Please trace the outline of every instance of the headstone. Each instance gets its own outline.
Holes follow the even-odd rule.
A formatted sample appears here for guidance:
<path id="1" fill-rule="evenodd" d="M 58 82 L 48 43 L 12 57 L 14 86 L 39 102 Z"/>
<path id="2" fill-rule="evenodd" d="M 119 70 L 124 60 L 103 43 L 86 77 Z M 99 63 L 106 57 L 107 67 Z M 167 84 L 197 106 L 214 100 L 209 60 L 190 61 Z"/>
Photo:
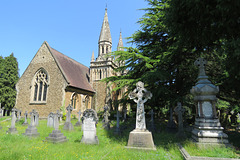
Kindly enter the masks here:
<path id="1" fill-rule="evenodd" d="M 118 110 L 117 109 L 117 114 L 113 116 L 116 117 L 117 121 L 116 126 L 114 133 L 117 134 L 121 134 L 120 125 L 119 126 L 120 120 L 121 115 L 120 115 Z"/>
<path id="2" fill-rule="evenodd" d="M 53 113 L 54 118 L 53 123 L 54 121 L 54 131 L 53 129 L 52 134 L 51 132 L 47 138 L 46 136 L 46 140 L 53 143 L 60 143 L 68 141 L 67 139 L 59 129 L 59 117 L 58 113 L 54 114 Z"/>
<path id="3" fill-rule="evenodd" d="M 123 112 L 123 121 L 125 122 L 127 119 L 127 110 L 126 106 L 122 108 L 124 109 L 122 110 Z"/>
<path id="4" fill-rule="evenodd" d="M 128 144 L 126 148 L 141 149 L 152 150 L 156 150 L 156 148 L 153 141 L 152 135 L 153 134 L 146 129 L 145 115 L 144 108 L 144 104 L 149 98 L 150 100 L 152 96 L 151 92 L 147 91 L 144 87 L 144 83 L 140 81 L 136 84 L 136 86 L 137 88 L 132 92 L 129 94 L 129 98 L 134 100 L 135 103 L 137 103 L 136 122 L 136 127 L 129 135 Z"/>
<path id="5" fill-rule="evenodd" d="M 63 116 L 61 112 L 58 110 L 57 109 L 57 114 L 59 122 L 62 122 L 62 116 Z"/>
<path id="6" fill-rule="evenodd" d="M 175 112 L 178 116 L 178 128 L 177 137 L 181 138 L 185 138 L 186 136 L 184 132 L 183 125 L 183 118 L 182 114 L 186 111 L 185 110 L 182 106 L 180 102 L 178 102 L 177 106 L 174 110 Z"/>
<path id="7" fill-rule="evenodd" d="M 31 118 L 31 122 L 29 126 L 28 124 L 28 127 L 23 135 L 30 137 L 35 137 L 39 136 L 39 133 L 37 132 L 36 123 L 38 122 L 38 118 L 39 114 L 38 113 L 34 108 L 32 112 L 30 112 Z"/>
<path id="8" fill-rule="evenodd" d="M 1 107 L 0 110 L 0 118 L 3 117 L 3 111 Z"/>
<path id="9" fill-rule="evenodd" d="M 108 118 L 110 115 L 109 111 L 109 107 L 106 103 L 104 107 L 103 106 L 104 111 L 103 118 L 102 123 L 103 121 L 103 128 L 109 130 L 110 128 L 110 122 Z"/>
<path id="10" fill-rule="evenodd" d="M 65 125 L 64 123 L 64 128 L 62 129 L 70 131 L 74 129 L 74 128 L 71 122 L 71 112 L 73 109 L 71 105 L 69 103 L 69 106 L 65 109 L 67 109 L 66 120 Z"/>
<path id="11" fill-rule="evenodd" d="M 82 125 L 83 135 L 81 141 L 81 143 L 90 144 L 99 144 L 98 138 L 96 134 L 96 125 L 98 121 L 98 119 L 96 111 L 92 109 L 87 109 L 83 112 L 82 121 Z"/>
<path id="12" fill-rule="evenodd" d="M 17 121 L 20 121 L 21 119 L 21 110 L 17 110 Z"/>
<path id="13" fill-rule="evenodd" d="M 177 130 L 176 124 L 173 118 L 173 114 L 172 107 L 170 107 L 169 112 L 169 120 L 167 124 L 166 131 L 167 129 L 167 132 L 175 133 Z"/>
<path id="14" fill-rule="evenodd" d="M 227 134 L 223 133 L 223 129 L 224 129 L 221 125 L 217 116 L 216 107 L 216 103 L 217 99 L 216 95 L 219 91 L 219 88 L 212 84 L 208 79 L 208 77 L 205 72 L 205 66 L 208 62 L 202 58 L 198 58 L 195 62 L 194 64 L 199 67 L 199 71 L 198 80 L 195 86 L 194 85 L 190 91 L 194 96 L 194 100 L 196 104 L 196 116 L 194 128 L 192 131 L 192 136 L 193 140 L 197 143 L 206 144 L 228 144 L 228 138 Z"/>
<path id="15" fill-rule="evenodd" d="M 23 124 L 24 125 L 28 125 L 27 118 L 28 114 L 26 110 L 24 114 L 25 120 Z"/>
<path id="16" fill-rule="evenodd" d="M 16 114 L 15 114 L 17 110 L 14 108 L 12 110 L 12 115 L 11 126 L 8 130 L 7 133 L 11 134 L 15 134 L 18 133 L 17 129 L 15 128 L 15 124 L 17 117 L 16 119 Z"/>
<path id="17" fill-rule="evenodd" d="M 81 114 L 82 114 L 81 110 L 79 110 L 78 115 L 78 120 L 76 124 L 74 125 L 77 126 L 81 126 L 82 124 L 80 118 L 81 118 Z"/>
<path id="18" fill-rule="evenodd" d="M 50 114 L 48 116 L 47 126 L 49 127 L 53 127 L 54 123 L 54 116 L 53 112 L 50 112 Z"/>
<path id="19" fill-rule="evenodd" d="M 4 115 L 4 109 L 6 108 L 2 107 L 1 110 L 1 114 L 3 118 Z"/>
<path id="20" fill-rule="evenodd" d="M 154 118 L 154 112 L 152 108 L 151 111 L 149 113 L 151 117 L 150 121 L 150 125 L 149 130 L 153 132 L 154 130 L 155 132 L 156 127 L 155 129 Z"/>

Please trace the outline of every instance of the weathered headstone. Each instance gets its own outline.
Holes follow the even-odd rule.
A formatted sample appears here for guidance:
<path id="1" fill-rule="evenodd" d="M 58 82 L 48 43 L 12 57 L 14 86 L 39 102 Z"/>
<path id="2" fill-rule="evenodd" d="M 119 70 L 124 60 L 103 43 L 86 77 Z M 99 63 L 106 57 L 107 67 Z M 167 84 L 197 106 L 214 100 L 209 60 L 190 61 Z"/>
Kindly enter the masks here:
<path id="1" fill-rule="evenodd" d="M 119 126 L 120 120 L 120 118 L 121 116 L 118 110 L 117 109 L 117 114 L 113 116 L 116 117 L 117 121 L 116 126 L 114 133 L 117 134 L 121 134 L 120 125 Z"/>
<path id="2" fill-rule="evenodd" d="M 129 98 L 134 100 L 135 103 L 137 103 L 136 123 L 136 128 L 132 131 L 130 132 L 128 142 L 127 148 L 139 149 L 143 149 L 156 150 L 156 148 L 153 141 L 152 134 L 152 133 L 147 130 L 146 127 L 145 117 L 144 104 L 149 98 L 150 100 L 152 96 L 151 92 L 147 91 L 144 87 L 144 83 L 139 81 L 136 85 L 137 88 L 132 92 L 129 94 Z"/>
<path id="3" fill-rule="evenodd" d="M 17 118 L 16 122 L 20 121 L 21 119 L 21 110 L 17 110 Z"/>
<path id="4" fill-rule="evenodd" d="M 53 113 L 54 121 L 53 119 L 54 125 L 53 124 L 54 128 L 54 131 L 53 129 L 52 134 L 51 132 L 47 138 L 46 136 L 46 140 L 53 143 L 59 143 L 68 141 L 67 139 L 59 129 L 59 117 L 58 113 L 54 114 Z"/>
<path id="5" fill-rule="evenodd" d="M 64 128 L 62 129 L 70 131 L 74 129 L 74 128 L 71 122 L 71 112 L 73 109 L 71 105 L 69 103 L 69 106 L 65 109 L 67 109 L 66 120 L 65 125 L 64 123 Z"/>
<path id="6" fill-rule="evenodd" d="M 50 112 L 49 116 L 48 114 L 47 126 L 49 127 L 53 127 L 54 123 L 54 116 L 53 112 Z"/>
<path id="7" fill-rule="evenodd" d="M 24 123 L 21 125 L 28 125 L 27 118 L 28 114 L 26 110 L 24 114 L 25 119 Z"/>
<path id="8" fill-rule="evenodd" d="M 74 125 L 77 126 L 81 126 L 82 125 L 81 120 L 81 114 L 82 114 L 81 110 L 79 110 L 78 115 L 78 120 L 76 124 Z"/>
<path id="9" fill-rule="evenodd" d="M 216 109 L 215 105 L 217 100 L 216 94 L 219 92 L 219 88 L 212 84 L 208 79 L 208 77 L 205 72 L 205 66 L 208 62 L 202 58 L 198 58 L 195 62 L 194 64 L 199 67 L 199 71 L 198 80 L 195 86 L 194 85 L 190 91 L 194 96 L 194 100 L 196 104 L 196 116 L 194 128 L 192 131 L 192 139 L 198 143 L 225 144 L 228 144 L 228 138 L 227 134 L 223 133 L 223 127 L 221 127 L 221 125 L 217 116 Z"/>
<path id="10" fill-rule="evenodd" d="M 96 111 L 92 109 L 87 109 L 83 112 L 82 121 L 82 125 L 83 135 L 81 141 L 81 143 L 90 144 L 99 144 L 98 138 L 96 134 L 96 125 L 98 121 L 98 119 Z"/>
<path id="11" fill-rule="evenodd" d="M 14 108 L 12 109 L 12 113 L 11 117 L 12 115 L 11 126 L 8 130 L 7 133 L 11 134 L 15 134 L 18 133 L 17 129 L 15 128 L 15 124 L 17 117 L 16 119 L 16 114 L 15 114 L 17 110 Z"/>
<path id="12" fill-rule="evenodd" d="M 156 130 L 154 122 L 154 112 L 152 108 L 151 111 L 149 113 L 151 117 L 150 122 L 149 130 L 153 132 L 154 131 Z"/>
<path id="13" fill-rule="evenodd" d="M 0 110 L 0 118 L 3 117 L 3 111 L 1 107 Z"/>
<path id="14" fill-rule="evenodd" d="M 35 137 L 39 136 L 39 133 L 37 132 L 36 123 L 37 123 L 39 114 L 38 113 L 34 108 L 32 112 L 30 112 L 31 118 L 31 122 L 29 126 L 28 124 L 28 127 L 23 135 L 30 137 Z"/>
<path id="15" fill-rule="evenodd" d="M 180 102 L 179 103 L 178 101 L 177 106 L 174 110 L 175 112 L 178 116 L 178 128 L 177 137 L 181 138 L 185 138 L 186 136 L 184 132 L 183 125 L 183 118 L 182 114 L 186 111 L 185 110 L 182 106 Z"/>
<path id="16" fill-rule="evenodd" d="M 57 114 L 59 122 L 62 122 L 62 118 L 63 114 L 58 110 L 57 109 Z"/>
<path id="17" fill-rule="evenodd" d="M 103 128 L 109 130 L 110 128 L 110 122 L 108 118 L 110 116 L 109 112 L 109 108 L 107 104 L 105 104 L 104 108 L 103 106 L 104 111 L 103 118 L 102 123 L 103 121 Z"/>
<path id="18" fill-rule="evenodd" d="M 169 112 L 169 120 L 167 124 L 166 131 L 167 129 L 167 132 L 175 133 L 177 131 L 177 127 L 175 122 L 173 118 L 173 114 L 172 107 L 170 107 Z"/>

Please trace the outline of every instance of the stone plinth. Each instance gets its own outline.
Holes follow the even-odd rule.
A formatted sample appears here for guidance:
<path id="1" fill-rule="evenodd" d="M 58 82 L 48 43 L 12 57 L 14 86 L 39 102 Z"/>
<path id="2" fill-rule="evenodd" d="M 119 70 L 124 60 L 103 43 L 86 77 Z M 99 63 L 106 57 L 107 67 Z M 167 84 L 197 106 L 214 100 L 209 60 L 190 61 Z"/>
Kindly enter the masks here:
<path id="1" fill-rule="evenodd" d="M 7 133 L 12 134 L 17 134 L 18 132 L 16 128 L 9 128 L 7 132 Z"/>
<path id="2" fill-rule="evenodd" d="M 24 134 L 23 132 L 23 135 L 30 137 L 35 137 L 39 136 L 39 132 L 38 134 L 37 129 L 35 126 L 29 125 Z"/>
<path id="3" fill-rule="evenodd" d="M 156 148 L 153 141 L 152 134 L 152 133 L 147 130 L 146 131 L 138 130 L 137 131 L 136 129 L 131 132 L 130 131 L 128 142 L 128 146 L 127 144 L 126 148 L 137 149 L 152 150 L 156 150 Z"/>
<path id="4" fill-rule="evenodd" d="M 60 143 L 68 141 L 68 139 L 62 134 L 60 130 L 53 130 L 52 133 L 51 132 L 47 138 L 46 136 L 46 140 L 53 143 Z"/>
<path id="5" fill-rule="evenodd" d="M 208 143 L 215 144 L 213 143 L 220 144 L 228 144 L 228 135 L 223 132 L 224 127 L 221 127 L 221 125 L 218 119 L 212 119 L 196 118 L 194 128 L 192 132 L 192 138 L 195 142 L 204 143 Z"/>

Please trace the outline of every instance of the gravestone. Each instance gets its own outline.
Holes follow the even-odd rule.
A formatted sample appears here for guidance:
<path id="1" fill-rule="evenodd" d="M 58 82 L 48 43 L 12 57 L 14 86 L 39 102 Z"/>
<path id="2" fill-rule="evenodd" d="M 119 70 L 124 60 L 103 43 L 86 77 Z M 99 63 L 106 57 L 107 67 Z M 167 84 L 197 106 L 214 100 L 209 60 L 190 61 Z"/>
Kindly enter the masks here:
<path id="1" fill-rule="evenodd" d="M 179 138 L 186 138 L 186 136 L 184 132 L 183 125 L 183 118 L 182 114 L 186 111 L 185 110 L 182 106 L 180 102 L 179 103 L 178 101 L 177 106 L 174 110 L 178 117 L 178 131 L 176 136 Z"/>
<path id="2" fill-rule="evenodd" d="M 24 114 L 25 119 L 24 123 L 21 125 L 28 125 L 27 118 L 28 114 L 26 110 Z"/>
<path id="3" fill-rule="evenodd" d="M 18 133 L 17 129 L 15 127 L 15 123 L 17 118 L 16 117 L 16 111 L 17 111 L 14 107 L 12 110 L 12 115 L 11 113 L 12 118 L 11 122 L 11 126 L 8 130 L 7 133 L 11 134 L 15 134 Z"/>
<path id="4" fill-rule="evenodd" d="M 20 121 L 21 119 L 21 110 L 17 110 L 17 118 L 16 122 Z"/>
<path id="5" fill-rule="evenodd" d="M 81 113 L 82 115 L 81 110 L 79 110 L 78 115 L 78 120 L 76 124 L 74 125 L 77 126 L 81 126 L 82 124 L 80 118 L 81 120 Z"/>
<path id="6" fill-rule="evenodd" d="M 194 100 L 196 104 L 196 115 L 194 128 L 192 131 L 192 137 L 195 142 L 205 144 L 228 144 L 228 138 L 227 134 L 223 133 L 223 129 L 224 129 L 221 125 L 217 116 L 216 107 L 215 107 L 217 99 L 216 95 L 219 91 L 219 88 L 212 84 L 208 79 L 208 77 L 205 72 L 205 66 L 208 62 L 202 58 L 198 58 L 195 62 L 194 64 L 199 67 L 199 73 L 196 85 L 192 87 L 193 88 L 189 91 L 194 95 Z"/>
<path id="7" fill-rule="evenodd" d="M 104 129 L 105 129 L 109 130 L 110 128 L 110 122 L 108 118 L 110 116 L 109 109 L 108 105 L 106 103 L 104 107 L 103 106 L 104 111 L 102 123 L 104 124 L 102 125 Z"/>
<path id="8" fill-rule="evenodd" d="M 60 143 L 68 141 L 68 140 L 59 129 L 59 117 L 58 113 L 54 114 L 53 114 L 54 130 L 53 129 L 52 134 L 51 132 L 47 138 L 46 136 L 46 140 L 53 143 Z"/>
<path id="9" fill-rule="evenodd" d="M 8 114 L 8 109 L 5 109 L 5 115 L 3 116 L 7 116 Z"/>
<path id="10" fill-rule="evenodd" d="M 141 149 L 152 150 L 156 150 L 156 148 L 153 141 L 152 134 L 152 133 L 147 130 L 146 127 L 145 117 L 144 104 L 149 98 L 150 100 L 152 96 L 151 92 L 147 91 L 144 87 L 144 83 L 140 81 L 136 84 L 136 86 L 137 88 L 132 92 L 129 94 L 129 98 L 134 100 L 135 103 L 137 103 L 136 120 L 136 128 L 132 131 L 131 131 L 129 135 L 128 144 L 126 148 Z"/>
<path id="11" fill-rule="evenodd" d="M 125 122 L 127 119 L 127 110 L 126 106 L 124 106 L 122 111 L 123 113 L 123 121 Z"/>
<path id="12" fill-rule="evenodd" d="M 87 109 L 83 112 L 82 121 L 82 125 L 83 135 L 81 141 L 81 143 L 90 144 L 99 144 L 98 138 L 96 134 L 96 125 L 98 121 L 98 119 L 96 111 L 92 109 Z"/>
<path id="13" fill-rule="evenodd" d="M 38 113 L 34 108 L 32 112 L 30 112 L 31 118 L 31 122 L 29 126 L 28 124 L 28 127 L 23 135 L 30 137 L 35 137 L 39 136 L 39 133 L 37 132 L 36 123 L 37 123 L 39 114 Z"/>
<path id="14" fill-rule="evenodd" d="M 62 116 L 63 116 L 61 112 L 58 110 L 57 109 L 57 114 L 59 122 L 62 122 Z"/>
<path id="15" fill-rule="evenodd" d="M 169 112 L 169 120 L 167 124 L 166 131 L 167 129 L 167 132 L 175 133 L 177 131 L 177 127 L 175 122 L 173 118 L 173 114 L 172 107 L 170 107 Z"/>
<path id="16" fill-rule="evenodd" d="M 48 115 L 47 127 L 53 127 L 54 123 L 54 116 L 53 112 L 49 112 L 51 113 Z"/>
<path id="17" fill-rule="evenodd" d="M 4 109 L 0 108 L 0 118 L 4 117 L 3 116 L 3 110 Z"/>
<path id="18" fill-rule="evenodd" d="M 153 131 L 157 131 L 156 130 L 154 122 L 154 112 L 152 108 L 151 111 L 149 113 L 151 117 L 150 122 L 149 130 L 153 132 Z"/>
<path id="19" fill-rule="evenodd" d="M 73 109 L 71 105 L 69 103 L 69 106 L 65 109 L 67 109 L 66 120 L 65 125 L 64 123 L 64 128 L 62 129 L 70 131 L 74 129 L 74 128 L 71 122 L 71 112 Z"/>
<path id="20" fill-rule="evenodd" d="M 116 126 L 114 133 L 117 134 L 121 134 L 120 125 L 119 126 L 120 120 L 121 115 L 120 115 L 118 110 L 117 109 L 117 114 L 113 116 L 116 117 L 117 121 Z"/>

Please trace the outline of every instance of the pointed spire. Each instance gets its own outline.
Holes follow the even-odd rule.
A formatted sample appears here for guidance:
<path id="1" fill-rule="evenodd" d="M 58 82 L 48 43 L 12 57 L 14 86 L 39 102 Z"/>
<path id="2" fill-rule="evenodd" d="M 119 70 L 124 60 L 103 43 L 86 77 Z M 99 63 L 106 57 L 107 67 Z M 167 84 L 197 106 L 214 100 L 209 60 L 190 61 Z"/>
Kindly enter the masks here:
<path id="1" fill-rule="evenodd" d="M 103 21 L 101 30 L 99 39 L 99 43 L 103 41 L 106 41 L 112 43 L 112 40 L 110 30 L 108 19 L 107 10 L 107 8 L 105 8 L 105 12 L 104 19 Z"/>
<path id="2" fill-rule="evenodd" d="M 121 47 L 123 47 L 122 34 L 120 30 L 119 43 L 118 41 L 117 51 L 123 51 L 125 50 Z"/>
<path id="3" fill-rule="evenodd" d="M 91 62 L 93 62 L 95 58 L 94 57 L 94 50 L 92 53 Z"/>

